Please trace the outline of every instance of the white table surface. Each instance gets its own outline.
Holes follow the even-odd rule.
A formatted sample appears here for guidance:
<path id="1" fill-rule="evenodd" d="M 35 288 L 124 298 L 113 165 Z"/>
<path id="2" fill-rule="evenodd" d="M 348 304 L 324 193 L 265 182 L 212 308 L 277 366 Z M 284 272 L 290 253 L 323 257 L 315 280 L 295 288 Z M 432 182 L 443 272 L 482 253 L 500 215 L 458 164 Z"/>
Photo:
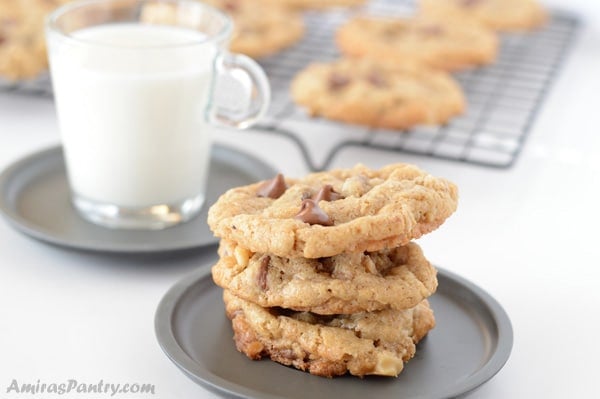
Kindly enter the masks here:
<path id="1" fill-rule="evenodd" d="M 508 170 L 497 170 L 401 154 L 358 149 L 343 150 L 332 166 L 350 166 L 359 161 L 373 167 L 400 161 L 415 163 L 433 174 L 444 176 L 459 184 L 461 197 L 458 212 L 437 231 L 419 240 L 430 261 L 466 277 L 492 294 L 508 312 L 514 328 L 514 350 L 505 368 L 471 397 L 490 399 L 521 398 L 599 398 L 600 318 L 600 251 L 598 246 L 600 219 L 600 7 L 596 1 L 557 1 L 548 2 L 580 10 L 587 22 L 566 65 L 536 123 L 516 166 Z M 176 255 L 134 257 L 75 252 L 43 244 L 20 234 L 3 221 L 0 225 L 0 398 L 45 397 L 41 395 L 5 393 L 14 378 L 20 383 L 61 383 L 73 378 L 80 382 L 154 383 L 157 394 L 136 397 L 182 398 L 207 398 L 215 396 L 188 379 L 169 361 L 158 346 L 153 329 L 154 312 L 161 297 L 177 281 L 199 267 L 207 267 L 210 254 L 202 251 Z M 25 154 L 58 143 L 58 132 L 53 105 L 49 99 L 0 93 L 0 168 Z M 259 133 L 225 133 L 216 140 L 260 156 L 289 176 L 307 173 L 297 148 L 286 140 Z M 78 394 L 60 397 L 106 397 Z"/>

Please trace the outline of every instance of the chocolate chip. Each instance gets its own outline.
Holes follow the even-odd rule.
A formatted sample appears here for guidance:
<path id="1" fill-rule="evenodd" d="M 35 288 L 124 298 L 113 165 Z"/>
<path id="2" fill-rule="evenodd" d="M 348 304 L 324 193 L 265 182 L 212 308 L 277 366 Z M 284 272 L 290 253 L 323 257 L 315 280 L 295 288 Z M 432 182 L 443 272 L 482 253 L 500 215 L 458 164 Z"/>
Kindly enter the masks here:
<path id="1" fill-rule="evenodd" d="M 329 217 L 317 204 L 313 199 L 307 199 L 302 201 L 301 209 L 295 218 L 311 225 L 315 225 L 316 224 L 326 226 L 332 226 L 333 224 L 332 220 Z"/>
<path id="2" fill-rule="evenodd" d="M 268 270 L 269 268 L 271 259 L 270 256 L 266 256 L 261 259 L 261 263 L 257 279 L 258 286 L 264 291 L 266 290 L 268 286 L 267 279 Z"/>
<path id="3" fill-rule="evenodd" d="M 484 1 L 482 0 L 460 0 L 460 5 L 466 8 L 469 7 L 473 7 L 478 5 Z"/>
<path id="4" fill-rule="evenodd" d="M 334 270 L 335 266 L 333 260 L 330 258 L 319 258 L 317 262 L 316 268 L 317 272 L 326 273 L 330 275 L 331 275 Z"/>
<path id="5" fill-rule="evenodd" d="M 6 39 L 1 33 L 0 35 L 0 45 L 2 45 L 6 40 Z"/>
<path id="6" fill-rule="evenodd" d="M 394 25 L 390 25 L 385 28 L 381 31 L 381 34 L 385 40 L 395 40 L 398 36 L 404 34 L 407 30 L 406 26 L 395 24 Z"/>
<path id="7" fill-rule="evenodd" d="M 18 19 L 13 17 L 6 17 L 0 19 L 0 27 L 7 28 L 9 28 L 17 25 L 18 23 Z"/>
<path id="8" fill-rule="evenodd" d="M 235 0 L 227 0 L 229 1 L 225 1 L 223 5 L 223 8 L 225 11 L 233 13 L 238 11 L 239 9 L 239 5 L 237 1 Z"/>
<path id="9" fill-rule="evenodd" d="M 318 202 L 323 200 L 326 201 L 335 201 L 343 198 L 342 195 L 334 191 L 332 186 L 328 184 L 329 185 L 324 185 L 313 197 L 312 195 L 312 200 L 314 200 L 318 205 Z"/>
<path id="10" fill-rule="evenodd" d="M 387 82 L 382 78 L 380 74 L 374 71 L 367 76 L 367 81 L 373 85 L 373 86 L 381 88 L 384 88 L 388 86 Z"/>
<path id="11" fill-rule="evenodd" d="M 338 90 L 348 85 L 351 81 L 351 80 L 348 76 L 333 72 L 329 77 L 329 88 L 334 91 Z"/>
<path id="12" fill-rule="evenodd" d="M 434 37 L 438 36 L 442 36 L 444 34 L 444 30 L 441 26 L 437 25 L 427 25 L 419 28 L 418 31 L 421 35 L 426 36 Z"/>
<path id="13" fill-rule="evenodd" d="M 257 190 L 257 195 L 260 197 L 266 197 L 276 199 L 280 197 L 286 191 L 287 187 L 284 180 L 283 176 L 280 172 L 276 177 L 270 180 L 266 181 L 259 186 Z"/>

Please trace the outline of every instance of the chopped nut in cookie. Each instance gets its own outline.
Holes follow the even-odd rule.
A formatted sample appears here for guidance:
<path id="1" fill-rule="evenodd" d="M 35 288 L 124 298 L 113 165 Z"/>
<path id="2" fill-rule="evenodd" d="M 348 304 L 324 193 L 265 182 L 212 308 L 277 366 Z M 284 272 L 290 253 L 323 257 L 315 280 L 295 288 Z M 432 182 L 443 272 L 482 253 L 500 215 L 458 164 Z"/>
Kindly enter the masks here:
<path id="1" fill-rule="evenodd" d="M 360 197 L 370 190 L 371 188 L 368 177 L 361 175 L 357 175 L 349 178 L 344 181 L 342 188 L 342 194 L 345 197 L 355 196 Z"/>

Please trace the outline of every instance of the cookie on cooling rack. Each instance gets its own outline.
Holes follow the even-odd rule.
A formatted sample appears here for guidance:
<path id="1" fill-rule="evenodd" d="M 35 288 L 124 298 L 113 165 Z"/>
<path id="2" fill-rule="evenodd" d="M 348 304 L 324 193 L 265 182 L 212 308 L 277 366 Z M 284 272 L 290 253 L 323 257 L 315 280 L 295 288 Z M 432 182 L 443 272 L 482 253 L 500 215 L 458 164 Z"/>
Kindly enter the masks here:
<path id="1" fill-rule="evenodd" d="M 498 31 L 529 30 L 542 26 L 548 19 L 547 13 L 537 0 L 420 0 L 420 14 L 443 20 L 454 21 L 468 19 L 475 21 L 485 26 Z"/>
<path id="2" fill-rule="evenodd" d="M 231 51 L 245 54 L 255 58 L 259 58 L 273 54 L 292 45 L 301 39 L 304 33 L 304 25 L 302 17 L 297 13 L 287 8 L 276 5 L 270 6 L 252 0 L 205 0 L 205 2 L 218 8 L 229 14 L 234 22 L 234 30 L 230 47 Z M 179 17 L 175 12 L 173 5 L 166 3 L 151 3 L 146 5 L 142 11 L 141 20 L 150 23 L 172 23 Z"/>
<path id="3" fill-rule="evenodd" d="M 413 242 L 401 247 L 373 252 L 363 252 L 345 253 L 331 257 L 315 259 L 295 258 L 290 259 L 265 254 L 253 253 L 227 240 L 221 240 L 219 251 L 220 259 L 212 269 L 212 275 L 215 283 L 239 297 L 263 307 L 279 307 L 325 315 L 367 312 L 391 308 L 398 310 L 411 308 L 434 293 L 437 287 L 436 270 L 425 258 L 419 246 Z"/>
<path id="4" fill-rule="evenodd" d="M 238 350 L 254 360 L 268 357 L 277 362 L 303 370 L 319 376 L 331 377 L 348 373 L 358 376 L 370 375 L 397 376 L 403 369 L 404 363 L 414 356 L 417 344 L 435 325 L 434 315 L 426 300 L 407 310 L 394 310 L 346 315 L 320 316 L 306 312 L 295 312 L 280 308 L 264 308 L 237 297 L 225 289 L 224 296 L 227 316 L 231 319 L 234 332 L 234 339 Z"/>
<path id="5" fill-rule="evenodd" d="M 44 19 L 47 14 L 59 5 L 68 2 L 68 0 L 22 0 L 20 1 L 9 1 L 3 2 L 0 8 L 0 79 L 13 80 L 19 80 L 33 78 L 38 76 L 47 70 L 48 65 L 44 32 Z"/>
<path id="6" fill-rule="evenodd" d="M 336 40 L 341 51 L 348 56 L 372 58 L 376 60 L 385 60 L 401 64 L 408 60 L 434 68 L 449 70 L 457 70 L 492 63 L 496 58 L 498 50 L 498 38 L 494 32 L 478 24 L 449 22 L 440 19 L 424 18 L 412 18 L 408 19 L 371 17 L 357 17 L 347 22 L 337 31 Z"/>
<path id="7" fill-rule="evenodd" d="M 285 6 L 289 8 L 298 9 L 322 9 L 334 7 L 350 7 L 363 5 L 367 0 L 260 0 L 261 2 L 266 3 L 270 5 L 281 5 Z"/>
<path id="8" fill-rule="evenodd" d="M 402 64 L 378 61 L 371 59 L 353 59 L 347 58 L 328 63 L 315 63 L 308 66 L 295 77 L 291 86 L 292 97 L 296 103 L 304 107 L 310 115 L 323 117 L 344 122 L 370 126 L 402 130 L 421 124 L 437 125 L 446 123 L 453 117 L 463 113 L 466 107 L 464 95 L 458 83 L 447 73 L 407 63 Z"/>
<path id="9" fill-rule="evenodd" d="M 277 4 L 268 6 L 252 0 L 209 0 L 208 3 L 214 5 L 230 14 L 234 21 L 234 33 L 230 47 L 231 51 L 245 54 L 257 58 L 273 54 L 298 42 L 304 36 L 304 25 L 302 17 L 294 11 Z"/>
<path id="10" fill-rule="evenodd" d="M 222 195 L 209 209 L 208 224 L 216 236 L 233 241 L 252 252 L 263 253 L 289 258 L 294 257 L 317 258 L 333 256 L 346 252 L 377 251 L 403 245 L 439 227 L 456 209 L 458 196 L 456 186 L 445 179 L 434 177 L 412 165 L 404 164 L 392 164 L 377 170 L 358 165 L 350 169 L 340 169 L 310 174 L 300 179 L 285 179 L 280 175 L 273 180 L 231 189 Z"/>

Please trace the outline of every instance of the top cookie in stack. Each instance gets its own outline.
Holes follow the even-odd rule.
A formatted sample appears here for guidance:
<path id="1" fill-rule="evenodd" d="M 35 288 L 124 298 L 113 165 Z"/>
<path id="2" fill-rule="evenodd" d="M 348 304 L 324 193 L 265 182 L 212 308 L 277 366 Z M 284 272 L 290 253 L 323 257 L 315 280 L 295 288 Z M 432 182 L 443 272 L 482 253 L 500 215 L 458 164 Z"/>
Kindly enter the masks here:
<path id="1" fill-rule="evenodd" d="M 343 374 L 397 376 L 403 369 L 404 363 L 414 356 L 417 344 L 436 323 L 427 299 L 437 288 L 436 270 L 426 259 L 418 245 L 410 241 L 438 227 L 456 209 L 457 189 L 452 183 L 429 175 L 414 166 L 397 163 L 375 171 L 360 165 L 350 169 L 311 174 L 301 179 L 287 179 L 280 175 L 271 180 L 227 191 L 209 210 L 209 223 L 216 235 L 222 238 L 219 253 L 220 259 L 212 268 L 213 281 L 223 288 L 226 313 L 231 320 L 237 349 L 253 359 L 267 358 L 321 376 L 330 377 Z"/>
<path id="2" fill-rule="evenodd" d="M 434 177 L 414 166 L 406 164 L 393 164 L 378 170 L 372 170 L 362 165 L 349 169 L 342 169 L 311 174 L 301 179 L 279 177 L 271 181 L 235 188 L 228 191 L 210 208 L 208 222 L 215 235 L 235 242 L 253 252 L 267 253 L 286 258 L 302 257 L 307 258 L 329 257 L 346 252 L 375 251 L 404 245 L 439 226 L 455 211 L 457 204 L 457 188 L 446 180 Z"/>

